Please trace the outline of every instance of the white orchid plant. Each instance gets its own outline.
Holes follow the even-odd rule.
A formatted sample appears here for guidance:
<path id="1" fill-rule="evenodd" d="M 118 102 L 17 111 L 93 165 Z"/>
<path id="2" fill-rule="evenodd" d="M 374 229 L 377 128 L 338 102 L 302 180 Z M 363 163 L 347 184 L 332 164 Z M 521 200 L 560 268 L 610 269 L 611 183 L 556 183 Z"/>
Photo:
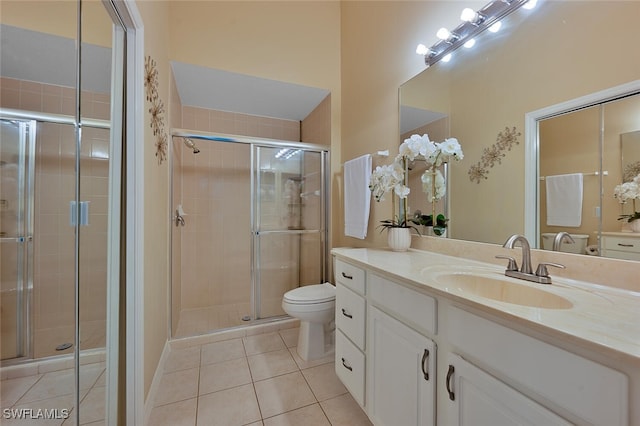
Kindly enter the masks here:
<path id="1" fill-rule="evenodd" d="M 414 134 L 400 145 L 398 154 L 391 165 L 378 166 L 372 174 L 369 187 L 377 201 L 384 201 L 384 194 L 392 190 L 401 201 L 400 214 L 397 219 L 383 221 L 382 226 L 386 228 L 391 227 L 412 227 L 408 224 L 407 211 L 407 197 L 410 191 L 406 181 L 408 163 L 417 160 L 425 160 L 428 167 L 421 177 L 424 191 L 432 203 L 434 212 L 431 218 L 435 217 L 435 202 L 443 197 L 446 193 L 446 182 L 438 167 L 452 159 L 459 160 L 463 159 L 463 153 L 457 138 L 448 138 L 439 143 L 431 141 L 427 134 L 422 135 Z M 421 224 L 417 220 L 412 219 L 412 223 Z M 441 224 L 446 228 L 446 220 Z"/>
<path id="2" fill-rule="evenodd" d="M 636 199 L 640 199 L 640 174 L 633 178 L 633 180 L 617 185 L 614 189 L 614 197 L 622 204 L 626 204 L 630 199 L 633 204 L 633 214 L 621 215 L 617 220 L 626 220 L 630 223 L 636 220 L 640 220 L 640 211 L 636 211 L 636 205 L 635 203 Z"/>

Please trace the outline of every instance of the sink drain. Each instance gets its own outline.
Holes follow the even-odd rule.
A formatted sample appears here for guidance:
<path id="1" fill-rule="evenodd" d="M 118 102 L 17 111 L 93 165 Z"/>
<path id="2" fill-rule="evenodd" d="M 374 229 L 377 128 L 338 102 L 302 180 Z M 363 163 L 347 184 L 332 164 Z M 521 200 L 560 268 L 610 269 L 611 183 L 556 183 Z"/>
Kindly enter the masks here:
<path id="1" fill-rule="evenodd" d="M 71 343 L 64 343 L 59 345 L 54 349 L 57 351 L 62 351 L 70 348 L 74 345 Z"/>

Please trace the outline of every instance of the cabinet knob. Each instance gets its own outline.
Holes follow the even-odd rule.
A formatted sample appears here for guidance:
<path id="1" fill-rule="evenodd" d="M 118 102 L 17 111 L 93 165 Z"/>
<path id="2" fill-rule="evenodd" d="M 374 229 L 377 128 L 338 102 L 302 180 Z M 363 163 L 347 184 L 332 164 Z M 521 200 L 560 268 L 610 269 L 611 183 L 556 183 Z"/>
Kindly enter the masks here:
<path id="1" fill-rule="evenodd" d="M 353 276 L 349 275 L 348 275 L 344 272 L 341 273 L 341 274 L 344 278 L 352 280 L 353 278 Z"/>
<path id="2" fill-rule="evenodd" d="M 446 381 L 446 387 L 449 397 L 450 400 L 453 401 L 455 400 L 455 395 L 452 389 L 451 379 L 455 371 L 455 369 L 453 365 L 449 365 L 448 374 L 447 372 Z"/>
<path id="3" fill-rule="evenodd" d="M 423 354 L 421 363 L 423 375 L 425 380 L 428 381 L 429 379 L 428 366 L 428 362 L 429 354 L 430 354 L 429 350 L 425 348 Z"/>
<path id="4" fill-rule="evenodd" d="M 353 371 L 353 368 L 349 365 L 347 363 L 344 357 L 341 358 L 341 359 L 343 367 L 350 371 Z"/>

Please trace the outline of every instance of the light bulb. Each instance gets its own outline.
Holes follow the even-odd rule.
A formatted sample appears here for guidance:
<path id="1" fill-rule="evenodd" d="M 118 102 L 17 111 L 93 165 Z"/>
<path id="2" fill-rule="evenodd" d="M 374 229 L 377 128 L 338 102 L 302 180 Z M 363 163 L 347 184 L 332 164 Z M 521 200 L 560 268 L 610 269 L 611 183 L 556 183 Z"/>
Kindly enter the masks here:
<path id="1" fill-rule="evenodd" d="M 451 35 L 450 31 L 443 27 L 438 30 L 436 34 L 437 37 L 442 40 L 448 40 Z"/>
<path id="2" fill-rule="evenodd" d="M 466 48 L 472 48 L 475 44 L 476 42 L 474 38 L 472 38 L 465 42 L 463 46 Z"/>
<path id="3" fill-rule="evenodd" d="M 446 55 L 442 58 L 442 61 L 446 63 L 450 61 L 452 57 L 452 54 L 450 53 Z"/>
<path id="4" fill-rule="evenodd" d="M 429 52 L 429 48 L 428 48 L 423 44 L 419 44 L 416 49 L 416 53 L 419 55 L 425 55 Z"/>
<path id="5" fill-rule="evenodd" d="M 476 20 L 477 14 L 473 9 L 469 8 L 464 8 L 460 16 L 460 20 L 467 22 L 472 22 Z"/>
<path id="6" fill-rule="evenodd" d="M 530 0 L 522 6 L 525 9 L 531 9 L 535 8 L 536 4 L 537 4 L 537 0 Z"/>
<path id="7" fill-rule="evenodd" d="M 493 33 L 495 33 L 499 31 L 501 27 L 501 21 L 499 21 L 490 26 L 488 30 Z"/>

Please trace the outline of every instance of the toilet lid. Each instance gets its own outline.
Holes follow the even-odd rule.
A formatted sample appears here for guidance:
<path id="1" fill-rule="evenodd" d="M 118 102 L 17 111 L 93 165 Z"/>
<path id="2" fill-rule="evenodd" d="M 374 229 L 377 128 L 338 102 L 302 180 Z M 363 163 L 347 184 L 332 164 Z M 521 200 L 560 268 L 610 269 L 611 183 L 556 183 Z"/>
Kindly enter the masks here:
<path id="1" fill-rule="evenodd" d="M 307 285 L 291 290 L 284 294 L 284 298 L 287 302 L 301 304 L 305 304 L 320 303 L 335 300 L 335 287 L 329 283 L 323 283 L 325 284 Z"/>

